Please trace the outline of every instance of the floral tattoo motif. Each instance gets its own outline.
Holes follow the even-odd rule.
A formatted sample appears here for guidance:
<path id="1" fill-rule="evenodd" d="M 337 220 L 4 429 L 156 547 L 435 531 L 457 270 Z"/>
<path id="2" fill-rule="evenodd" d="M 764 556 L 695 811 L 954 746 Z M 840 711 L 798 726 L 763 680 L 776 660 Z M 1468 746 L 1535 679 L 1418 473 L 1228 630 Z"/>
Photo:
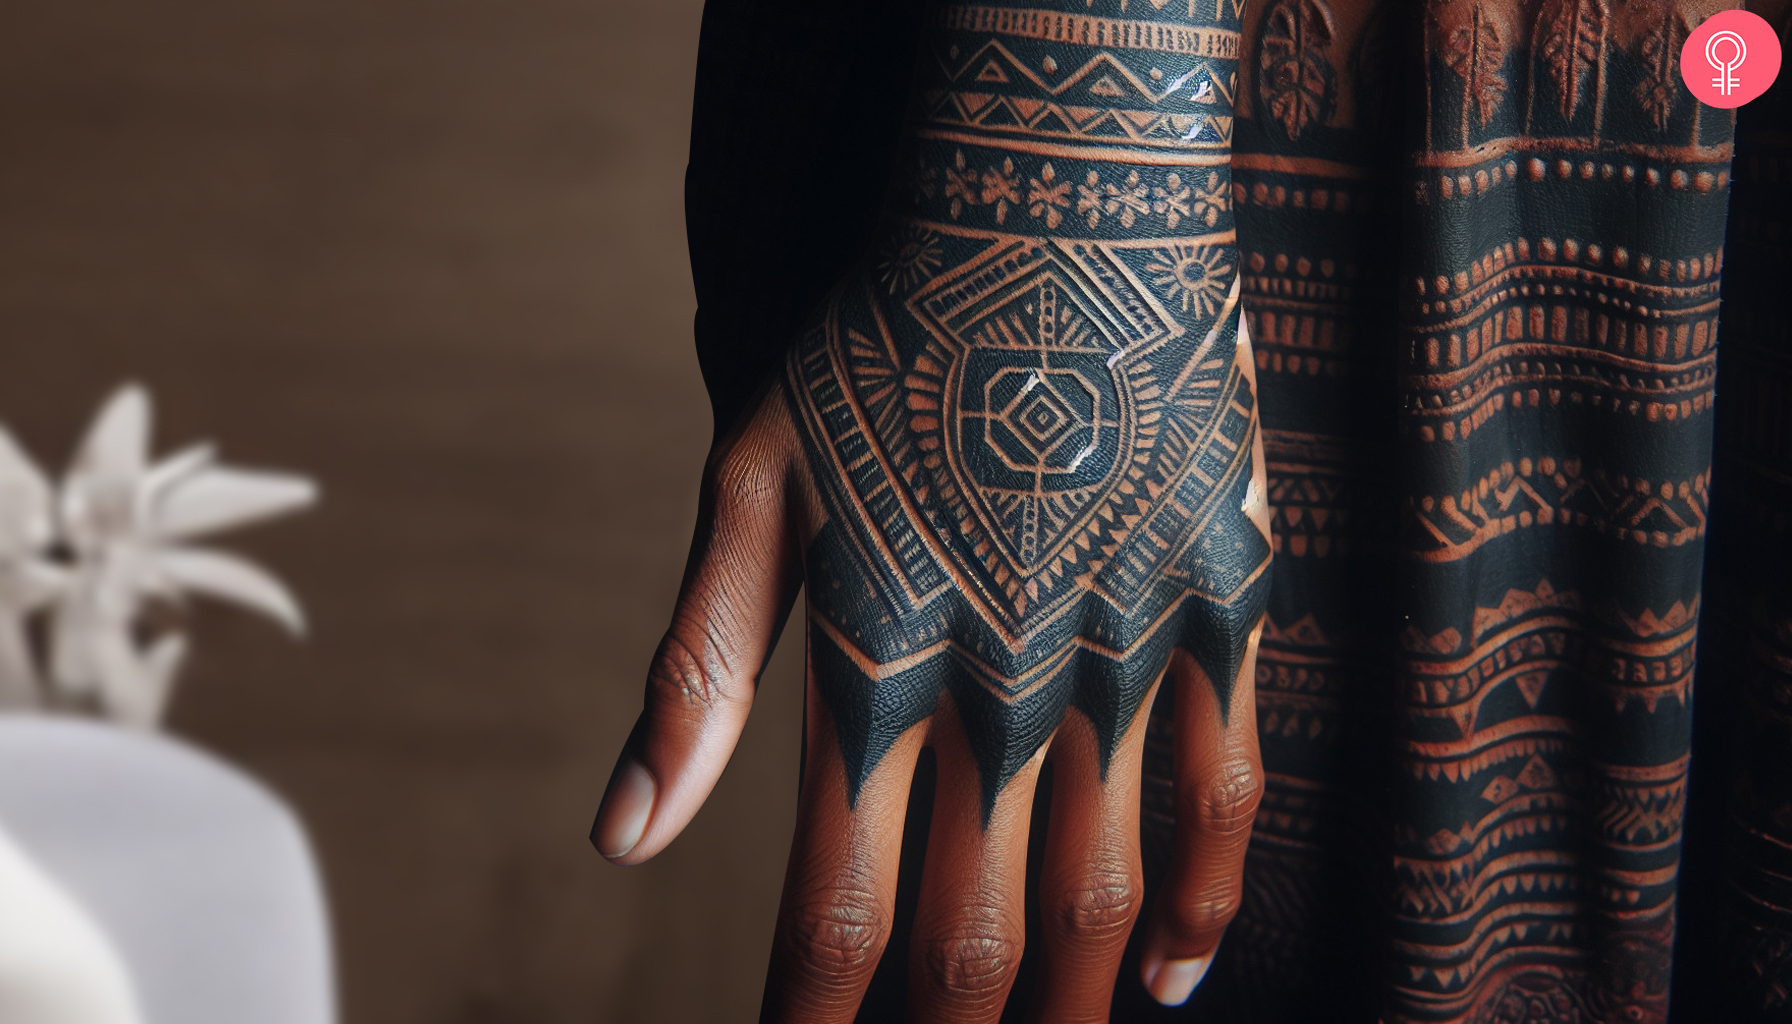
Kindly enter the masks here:
<path id="1" fill-rule="evenodd" d="M 1053 165 L 1048 162 L 1043 166 L 1040 176 L 1030 179 L 1027 198 L 1029 212 L 1035 217 L 1044 218 L 1047 228 L 1057 228 L 1062 222 L 1062 209 L 1069 205 L 1070 182 L 1058 181 Z"/>
<path id="2" fill-rule="evenodd" d="M 1012 159 L 1004 159 L 1000 167 L 987 167 L 978 172 L 967 167 L 965 157 L 962 151 L 955 155 L 953 166 L 946 171 L 945 195 L 951 202 L 952 217 L 956 218 L 965 206 L 985 205 L 994 207 L 997 224 L 1005 221 L 1008 208 L 1019 203 L 1018 182 Z"/>

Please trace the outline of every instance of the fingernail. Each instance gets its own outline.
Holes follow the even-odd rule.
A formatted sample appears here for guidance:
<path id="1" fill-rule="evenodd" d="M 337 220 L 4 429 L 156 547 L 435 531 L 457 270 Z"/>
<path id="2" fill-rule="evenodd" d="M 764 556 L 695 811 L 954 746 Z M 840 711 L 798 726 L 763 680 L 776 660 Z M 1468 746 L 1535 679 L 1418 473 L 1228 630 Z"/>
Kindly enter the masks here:
<path id="1" fill-rule="evenodd" d="M 626 855 L 638 844 L 650 817 L 656 794 L 656 783 L 643 766 L 632 757 L 624 755 L 597 815 L 591 835 L 592 842 L 604 857 L 612 859 Z"/>
<path id="2" fill-rule="evenodd" d="M 1147 988 L 1159 1003 L 1166 1006 L 1178 1006 L 1187 1001 L 1210 967 L 1213 958 L 1209 956 L 1198 958 L 1161 961 L 1154 966 L 1147 965 L 1145 981 Z"/>

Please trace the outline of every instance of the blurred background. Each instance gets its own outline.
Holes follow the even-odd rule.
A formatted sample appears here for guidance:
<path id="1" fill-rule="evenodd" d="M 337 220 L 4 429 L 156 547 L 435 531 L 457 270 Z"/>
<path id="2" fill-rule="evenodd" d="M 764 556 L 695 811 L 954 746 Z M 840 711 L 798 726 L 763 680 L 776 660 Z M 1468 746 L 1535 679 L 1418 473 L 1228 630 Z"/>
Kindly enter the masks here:
<path id="1" fill-rule="evenodd" d="M 261 777 L 297 808 L 319 853 L 333 918 L 343 1018 L 349 1024 L 741 1020 L 755 1015 L 793 816 L 800 717 L 800 631 L 787 632 L 738 755 L 696 825 L 651 865 L 626 870 L 604 864 L 584 838 L 618 748 L 640 706 L 641 676 L 669 615 L 694 519 L 697 478 L 712 426 L 690 339 L 692 300 L 681 201 L 701 0 L 381 0 L 161 0 L 0 4 L 0 422 L 58 473 L 96 406 L 121 380 L 141 380 L 156 396 L 156 451 L 215 437 L 231 462 L 306 472 L 323 488 L 316 510 L 221 542 L 272 567 L 305 603 L 314 635 L 295 645 L 270 624 L 221 605 L 195 605 L 194 654 L 175 696 L 167 727 Z"/>

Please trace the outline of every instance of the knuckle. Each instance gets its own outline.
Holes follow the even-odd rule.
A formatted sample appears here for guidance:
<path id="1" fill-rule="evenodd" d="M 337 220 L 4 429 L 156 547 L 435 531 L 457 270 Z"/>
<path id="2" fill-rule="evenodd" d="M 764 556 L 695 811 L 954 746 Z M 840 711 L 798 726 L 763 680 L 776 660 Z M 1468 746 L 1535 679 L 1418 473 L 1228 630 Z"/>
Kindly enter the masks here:
<path id="1" fill-rule="evenodd" d="M 1240 907 L 1240 899 L 1236 886 L 1226 882 L 1217 887 L 1197 890 L 1174 902 L 1175 915 L 1183 931 L 1192 935 L 1204 935 L 1226 927 L 1236 916 Z"/>
<path id="2" fill-rule="evenodd" d="M 813 984 L 851 986 L 877 963 L 888 934 L 888 919 L 876 898 L 868 892 L 838 887 L 812 896 L 792 909 L 780 924 L 778 942 L 798 974 Z"/>
<path id="3" fill-rule="evenodd" d="M 707 642 L 693 646 L 679 635 L 680 631 L 676 626 L 662 640 L 649 669 L 649 685 L 661 708 L 681 709 L 692 718 L 699 718 L 716 704 L 732 699 L 729 667 L 715 645 Z"/>
<path id="4" fill-rule="evenodd" d="M 1059 898 L 1055 911 L 1056 920 L 1061 934 L 1073 943 L 1097 943 L 1128 935 L 1139 911 L 1141 895 L 1141 881 L 1130 873 L 1113 871 L 1088 877 L 1069 887 Z"/>
<path id="5" fill-rule="evenodd" d="M 711 461 L 707 467 L 706 482 L 718 506 L 723 508 L 757 504 L 773 494 L 779 486 L 779 474 L 773 460 L 768 457 L 764 446 L 743 438 Z"/>
<path id="6" fill-rule="evenodd" d="M 1195 789 L 1191 796 L 1195 806 L 1183 808 L 1191 813 L 1204 831 L 1217 837 L 1248 835 L 1263 795 L 1263 783 L 1260 770 L 1242 758 L 1224 764 L 1214 776 Z"/>
<path id="7" fill-rule="evenodd" d="M 1020 937 L 1002 928 L 966 922 L 957 927 L 936 933 L 923 941 L 922 958 L 928 981 L 944 995 L 961 1000 L 977 1002 L 1002 998 L 1018 970 L 1023 943 Z"/>

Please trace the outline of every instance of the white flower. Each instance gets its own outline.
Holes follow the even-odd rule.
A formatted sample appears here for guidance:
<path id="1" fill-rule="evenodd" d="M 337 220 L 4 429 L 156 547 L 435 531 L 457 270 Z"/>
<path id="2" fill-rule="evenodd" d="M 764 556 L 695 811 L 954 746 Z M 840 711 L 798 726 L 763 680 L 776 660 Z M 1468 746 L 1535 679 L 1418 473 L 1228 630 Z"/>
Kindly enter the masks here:
<path id="1" fill-rule="evenodd" d="M 197 537 L 298 510 L 315 502 L 316 488 L 309 479 L 293 475 L 232 469 L 216 464 L 213 446 L 199 444 L 155 464 L 150 461 L 151 406 L 144 389 L 130 384 L 114 394 L 91 427 L 64 482 L 58 509 L 62 535 L 74 558 L 73 576 L 61 594 L 52 628 L 51 675 L 64 697 L 97 699 L 110 715 L 128 724 L 150 727 L 159 720 L 186 646 L 180 634 L 165 634 L 140 652 L 133 626 L 146 599 L 180 600 L 189 593 L 212 596 L 262 612 L 299 634 L 304 631 L 304 618 L 295 599 L 275 577 L 241 557 L 188 544 Z"/>
<path id="2" fill-rule="evenodd" d="M 50 486 L 42 473 L 4 429 L 0 427 L 0 708 L 32 707 L 39 702 L 39 685 L 26 637 L 25 620 L 38 609 L 56 599 L 62 591 L 66 573 L 45 557 L 53 539 L 53 518 Z"/>

